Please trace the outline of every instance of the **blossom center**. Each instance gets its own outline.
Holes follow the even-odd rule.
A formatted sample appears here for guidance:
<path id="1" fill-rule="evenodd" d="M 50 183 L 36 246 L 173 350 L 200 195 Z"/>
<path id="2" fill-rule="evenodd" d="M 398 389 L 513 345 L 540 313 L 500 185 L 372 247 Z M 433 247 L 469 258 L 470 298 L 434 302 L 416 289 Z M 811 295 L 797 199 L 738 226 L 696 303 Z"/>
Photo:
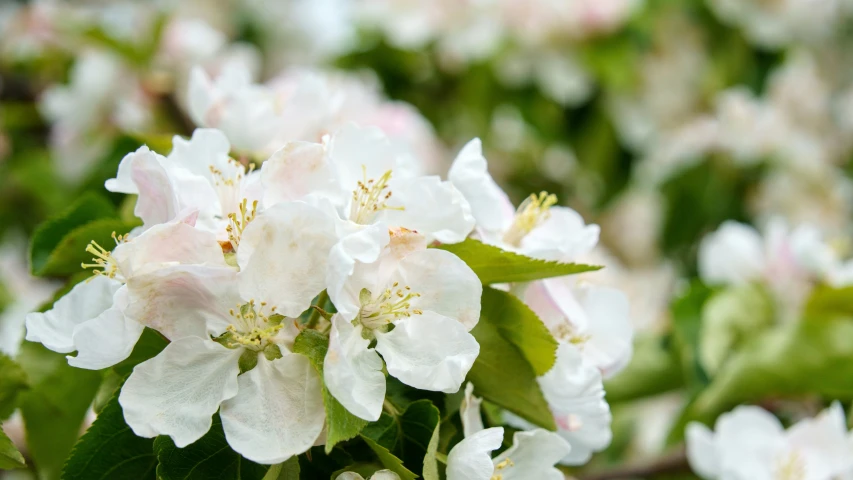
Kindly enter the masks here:
<path id="1" fill-rule="evenodd" d="M 249 300 L 246 304 L 239 305 L 234 309 L 230 309 L 229 314 L 235 320 L 226 327 L 226 333 L 220 337 L 222 345 L 231 348 L 241 347 L 256 351 L 262 351 L 270 344 L 271 340 L 283 327 L 281 323 L 284 317 L 275 313 L 276 308 L 272 307 L 266 312 L 266 301 L 256 304 L 254 300 Z"/>
<path id="2" fill-rule="evenodd" d="M 579 333 L 573 326 L 567 323 L 561 323 L 554 329 L 553 334 L 556 339 L 570 343 L 581 348 L 591 339 L 591 335 Z"/>
<path id="3" fill-rule="evenodd" d="M 411 301 L 421 296 L 419 293 L 413 292 L 409 286 L 400 287 L 399 282 L 395 282 L 391 287 L 384 290 L 374 298 L 372 293 L 366 289 L 362 289 L 360 296 L 361 307 L 358 319 L 365 328 L 372 330 L 383 327 L 398 319 L 422 314 L 422 311 L 411 306 Z"/>
<path id="4" fill-rule="evenodd" d="M 524 237 L 550 217 L 550 207 L 557 203 L 557 196 L 544 191 L 537 194 L 532 194 L 519 205 L 513 220 L 512 224 L 503 237 L 503 241 L 512 246 L 518 247 Z"/>
<path id="5" fill-rule="evenodd" d="M 503 480 L 503 471 L 510 468 L 514 467 L 514 462 L 509 458 L 507 458 L 502 461 L 496 464 L 494 470 L 493 474 L 490 478 L 490 480 Z"/>
<path id="6" fill-rule="evenodd" d="M 252 202 L 251 206 L 248 205 L 248 200 L 244 198 L 238 207 L 238 213 L 228 213 L 229 223 L 226 227 L 228 238 L 234 251 L 236 251 L 240 241 L 243 231 L 252 220 L 256 217 L 257 213 L 258 201 L 256 200 Z"/>
<path id="7" fill-rule="evenodd" d="M 233 187 L 239 185 L 246 174 L 246 167 L 239 162 L 231 158 L 228 158 L 228 163 L 234 166 L 235 170 L 231 176 L 228 176 L 221 170 L 210 164 L 209 169 L 213 177 L 213 182 L 214 186 L 224 186 Z M 248 173 L 251 173 L 254 169 L 254 164 L 250 164 Z"/>
<path id="8" fill-rule="evenodd" d="M 387 201 L 391 198 L 392 194 L 388 184 L 392 176 L 392 171 L 388 170 L 381 176 L 377 179 L 367 178 L 366 167 L 362 165 L 363 175 L 362 180 L 358 181 L 357 186 L 352 195 L 352 201 L 350 211 L 350 219 L 357 224 L 365 225 L 369 223 L 380 210 L 405 210 L 402 206 L 395 207 L 387 205 Z"/>
<path id="9" fill-rule="evenodd" d="M 775 479 L 778 480 L 803 480 L 806 476 L 805 464 L 799 453 L 795 451 L 779 461 L 777 465 Z"/>
<path id="10" fill-rule="evenodd" d="M 121 273 L 120 269 L 111 252 L 99 245 L 96 241 L 92 240 L 86 247 L 85 251 L 93 255 L 92 263 L 81 263 L 81 267 L 85 269 L 91 268 L 94 276 L 101 275 L 124 282 L 125 278 Z M 129 241 L 126 235 L 117 235 L 113 231 L 112 236 L 117 245 L 124 242 Z"/>

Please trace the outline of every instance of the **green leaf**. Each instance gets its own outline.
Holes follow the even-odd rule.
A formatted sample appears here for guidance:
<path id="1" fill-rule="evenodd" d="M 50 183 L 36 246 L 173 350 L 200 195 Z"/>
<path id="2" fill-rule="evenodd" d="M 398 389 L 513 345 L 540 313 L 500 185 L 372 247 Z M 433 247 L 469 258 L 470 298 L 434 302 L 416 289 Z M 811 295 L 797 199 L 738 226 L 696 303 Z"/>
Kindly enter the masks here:
<path id="1" fill-rule="evenodd" d="M 399 419 L 402 434 L 401 451 L 401 457 L 407 466 L 421 465 L 422 467 L 413 471 L 421 474 L 425 480 L 438 480 L 438 469 L 436 461 L 436 455 L 439 437 L 440 413 L 437 407 L 428 400 L 422 400 L 411 403 Z"/>
<path id="2" fill-rule="evenodd" d="M 267 473 L 263 478 L 263 480 L 300 480 L 300 467 L 298 457 L 294 456 L 282 463 L 274 465 L 269 469 Z"/>
<path id="3" fill-rule="evenodd" d="M 634 353 L 628 366 L 612 379 L 605 381 L 605 389 L 608 401 L 612 404 L 629 401 L 670 391 L 682 387 L 684 383 L 677 354 L 668 340 L 649 335 L 639 335 L 634 342 Z"/>
<path id="4" fill-rule="evenodd" d="M 63 470 L 62 480 L 154 480 L 156 476 L 157 459 L 153 450 L 154 439 L 137 437 L 125 422 L 121 406 L 118 401 L 118 390 L 99 414 L 95 421 L 75 446 Z"/>
<path id="5" fill-rule="evenodd" d="M 326 388 L 324 383 L 323 394 L 327 420 L 327 436 L 325 450 L 328 455 L 336 444 L 353 438 L 359 434 L 368 422 L 352 414 L 336 400 Z M 328 346 L 328 337 L 315 330 L 306 329 L 301 332 L 294 341 L 293 351 L 306 356 L 311 362 L 323 380 L 323 365 Z"/>
<path id="6" fill-rule="evenodd" d="M 61 214 L 48 220 L 37 228 L 33 235 L 30 246 L 30 255 L 31 271 L 36 275 L 43 275 L 42 271 L 51 254 L 67 234 L 73 230 L 92 221 L 107 218 L 115 218 L 116 210 L 110 201 L 101 195 L 87 191 L 77 201 Z"/>
<path id="7" fill-rule="evenodd" d="M 695 394 L 708 384 L 708 377 L 699 360 L 699 349 L 702 311 L 705 303 L 712 293 L 710 289 L 698 281 L 694 281 L 680 297 L 674 300 L 671 307 L 673 328 L 673 339 L 679 355 L 686 386 L 689 394 Z"/>
<path id="8" fill-rule="evenodd" d="M 853 316 L 853 286 L 841 288 L 834 288 L 826 285 L 822 285 L 815 288 L 812 292 L 807 302 L 805 309 L 805 315 L 812 317 Z"/>
<path id="9" fill-rule="evenodd" d="M 853 356 L 853 322 L 849 319 L 807 319 L 800 322 L 781 325 L 748 343 L 728 361 L 708 386 L 686 410 L 672 431 L 671 438 L 675 441 L 683 437 L 683 427 L 692 420 L 710 423 L 720 414 L 741 403 L 753 403 L 769 397 L 817 394 L 832 398 L 853 399 L 853 364 L 850 360 Z"/>
<path id="10" fill-rule="evenodd" d="M 484 285 L 499 283 L 526 282 L 541 279 L 575 274 L 598 270 L 602 267 L 589 265 L 540 260 L 521 255 L 492 246 L 473 239 L 468 239 L 458 244 L 445 244 L 437 247 L 455 254 L 463 260 L 477 275 Z"/>
<path id="11" fill-rule="evenodd" d="M 369 438 L 362 435 L 361 437 L 376 455 L 384 467 L 396 473 L 403 480 L 414 480 L 418 476 L 406 468 L 401 460 L 395 456 L 387 449 Z"/>
<path id="12" fill-rule="evenodd" d="M 101 382 L 101 372 L 73 368 L 68 365 L 65 355 L 50 351 L 38 344 L 25 341 L 17 358 L 30 380 L 31 389 L 21 394 L 19 404 L 24 419 L 29 449 L 40 478 L 50 480 L 59 478 L 63 464 L 80 434 L 83 421 Z"/>
<path id="13" fill-rule="evenodd" d="M 19 394 L 25 391 L 29 386 L 27 375 L 19 364 L 0 352 L 0 420 L 6 419 L 13 412 L 16 407 Z"/>
<path id="14" fill-rule="evenodd" d="M 153 448 L 159 463 L 156 471 L 158 480 L 205 480 L 213 478 L 224 480 L 260 480 L 264 478 L 270 466 L 257 464 L 246 459 L 231 449 L 226 440 L 219 415 L 213 416 L 213 421 L 210 431 L 197 441 L 184 448 L 177 448 L 169 436 L 159 436 L 154 440 Z"/>
<path id="15" fill-rule="evenodd" d="M 138 223 L 127 223 L 119 219 L 106 218 L 96 220 L 74 229 L 63 237 L 59 243 L 46 259 L 38 272 L 39 275 L 54 276 L 64 276 L 80 272 L 82 263 L 92 263 L 92 254 L 86 251 L 87 246 L 93 241 L 110 251 L 115 245 L 115 241 L 112 237 L 112 233 L 125 234 L 140 224 Z"/>
<path id="16" fill-rule="evenodd" d="M 169 343 L 161 334 L 154 330 L 146 327 L 127 359 L 112 367 L 115 372 L 122 376 L 126 376 L 130 374 L 135 366 L 145 361 L 154 357 L 162 351 Z"/>
<path id="17" fill-rule="evenodd" d="M 368 423 L 360 434 L 369 438 L 390 451 L 395 450 L 399 435 L 399 426 L 394 417 L 384 412 L 377 421 Z"/>
<path id="18" fill-rule="evenodd" d="M 25 459 L 2 429 L 0 425 L 0 469 L 5 470 L 21 468 L 26 467 Z"/>
<path id="19" fill-rule="evenodd" d="M 468 374 L 467 379 L 474 384 L 476 394 L 524 418 L 533 423 L 552 430 L 556 430 L 556 425 L 536 379 L 536 372 L 516 345 L 504 338 L 497 326 L 484 317 L 471 332 L 480 344 L 480 353 Z"/>
<path id="20" fill-rule="evenodd" d="M 515 346 L 527 360 L 537 376 L 545 375 L 555 364 L 558 344 L 539 317 L 525 304 L 515 296 L 506 292 L 487 287 L 483 291 L 481 315 L 480 322 L 488 322 L 496 327 L 501 335 Z"/>

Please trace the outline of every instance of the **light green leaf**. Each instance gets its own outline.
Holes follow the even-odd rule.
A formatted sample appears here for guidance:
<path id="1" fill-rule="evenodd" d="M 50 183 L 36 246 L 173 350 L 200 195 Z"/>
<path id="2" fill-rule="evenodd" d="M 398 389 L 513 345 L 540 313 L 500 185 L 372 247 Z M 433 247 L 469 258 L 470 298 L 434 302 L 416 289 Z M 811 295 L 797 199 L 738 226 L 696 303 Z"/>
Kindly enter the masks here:
<path id="1" fill-rule="evenodd" d="M 28 445 L 33 461 L 41 479 L 50 480 L 59 478 L 63 464 L 79 436 L 86 413 L 94 398 L 102 378 L 100 372 L 74 368 L 68 365 L 65 355 L 49 351 L 39 344 L 24 342 L 18 357 L 18 361 L 30 379 L 31 389 L 22 394 L 19 403 L 25 423 Z"/>
<path id="2" fill-rule="evenodd" d="M 154 439 L 137 437 L 125 422 L 121 407 L 118 401 L 118 392 L 117 390 L 92 425 L 77 443 L 63 469 L 62 480 L 155 480 L 156 474 L 157 460 L 153 450 Z"/>
<path id="3" fill-rule="evenodd" d="M 263 480 L 270 466 L 257 464 L 246 459 L 231 449 L 226 440 L 219 415 L 214 416 L 210 431 L 197 441 L 184 448 L 177 448 L 169 436 L 159 436 L 154 440 L 153 448 L 159 463 L 156 471 L 158 480 L 205 480 L 213 478 L 221 480 Z"/>
<path id="4" fill-rule="evenodd" d="M 75 229 L 93 221 L 106 218 L 115 218 L 116 210 L 110 201 L 101 195 L 88 191 L 66 210 L 57 216 L 50 219 L 38 227 L 32 237 L 29 251 L 32 274 L 41 275 L 52 253 L 66 235 Z"/>
<path id="5" fill-rule="evenodd" d="M 683 428 L 689 421 L 694 420 L 710 423 L 720 414 L 741 403 L 754 403 L 768 397 L 787 396 L 797 397 L 806 394 L 817 394 L 832 398 L 853 399 L 853 348 L 853 319 L 807 319 L 800 322 L 781 325 L 748 343 L 727 362 L 707 387 L 686 410 L 672 431 L 671 438 L 674 442 L 683 437 Z"/>
<path id="6" fill-rule="evenodd" d="M 327 420 L 327 436 L 325 450 L 328 455 L 336 444 L 353 438 L 358 435 L 368 422 L 352 414 L 336 400 L 326 388 L 324 383 L 323 394 Z M 294 341 L 293 351 L 306 356 L 311 362 L 323 380 L 323 365 L 328 346 L 328 337 L 315 330 L 306 329 L 301 332 Z"/>
<path id="7" fill-rule="evenodd" d="M 300 480 L 300 467 L 298 457 L 294 456 L 282 463 L 274 465 L 269 469 L 267 473 L 263 478 L 263 480 Z"/>
<path id="8" fill-rule="evenodd" d="M 502 336 L 498 327 L 490 322 L 482 319 L 471 332 L 480 344 L 480 353 L 466 379 L 474 384 L 476 394 L 538 425 L 551 430 L 556 430 L 556 425 L 536 379 L 536 372 L 519 349 L 511 342 Z"/>
<path id="9" fill-rule="evenodd" d="M 26 467 L 25 459 L 2 429 L 0 426 L 0 470 L 6 470 Z"/>
<path id="10" fill-rule="evenodd" d="M 839 316 L 853 316 L 853 286 L 841 288 L 834 288 L 826 285 L 822 285 L 815 288 L 812 292 L 807 302 L 805 309 L 805 314 L 813 318 Z"/>
<path id="11" fill-rule="evenodd" d="M 0 420 L 7 418 L 13 412 L 16 407 L 19 394 L 23 392 L 30 386 L 26 374 L 19 364 L 0 352 Z"/>
<path id="12" fill-rule="evenodd" d="M 485 287 L 483 291 L 481 315 L 480 322 L 488 322 L 496 327 L 501 335 L 518 349 L 527 360 L 537 376 L 545 375 L 555 364 L 558 343 L 535 313 L 525 304 L 512 294 L 491 288 Z"/>
<path id="13" fill-rule="evenodd" d="M 399 419 L 402 436 L 401 449 L 401 457 L 407 466 L 422 465 L 421 474 L 425 480 L 438 480 L 438 469 L 436 461 L 436 455 L 439 437 L 440 413 L 437 407 L 428 400 L 420 400 L 410 404 Z"/>
<path id="14" fill-rule="evenodd" d="M 362 438 L 365 442 L 377 456 L 384 467 L 396 473 L 403 480 L 414 480 L 418 476 L 406 468 L 401 460 L 395 456 L 387 449 L 369 438 L 362 435 Z"/>
<path id="15" fill-rule="evenodd" d="M 581 264 L 565 263 L 535 259 L 504 250 L 473 239 L 468 239 L 458 244 L 445 244 L 437 247 L 455 254 L 463 260 L 477 275 L 484 285 L 500 283 L 526 282 L 541 279 L 569 275 L 598 270 L 602 267 Z"/>
<path id="16" fill-rule="evenodd" d="M 605 388 L 607 399 L 611 404 L 629 401 L 670 391 L 682 387 L 684 383 L 684 379 L 681 373 L 677 354 L 668 340 L 652 335 L 639 335 L 634 342 L 634 353 L 628 366 L 612 379 L 605 381 Z"/>

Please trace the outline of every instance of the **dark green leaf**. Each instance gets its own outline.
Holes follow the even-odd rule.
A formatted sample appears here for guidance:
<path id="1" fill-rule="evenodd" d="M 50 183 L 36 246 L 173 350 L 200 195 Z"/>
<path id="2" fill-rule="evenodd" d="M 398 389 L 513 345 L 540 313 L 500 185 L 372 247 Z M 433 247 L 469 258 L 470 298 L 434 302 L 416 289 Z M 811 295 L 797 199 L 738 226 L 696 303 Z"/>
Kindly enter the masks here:
<path id="1" fill-rule="evenodd" d="M 68 365 L 65 355 L 49 351 L 39 344 L 25 341 L 17 359 L 30 379 L 31 389 L 21 395 L 19 403 L 25 424 L 29 449 L 41 479 L 59 479 L 63 464 L 80 434 L 83 421 L 101 382 L 101 372 L 73 368 Z"/>
<path id="2" fill-rule="evenodd" d="M 436 459 L 436 455 L 439 437 L 440 413 L 437 407 L 428 400 L 422 400 L 411 403 L 399 419 L 402 436 L 402 441 L 400 446 L 401 456 L 405 464 L 411 467 L 419 466 L 413 471 L 422 475 L 425 480 L 438 480 L 438 473 Z"/>
<path id="3" fill-rule="evenodd" d="M 453 253 L 462 259 L 477 275 L 484 285 L 499 283 L 526 282 L 541 279 L 575 274 L 598 270 L 602 267 L 581 264 L 565 263 L 535 259 L 500 249 L 473 239 L 468 239 L 458 244 L 447 244 L 437 247 Z"/>
<path id="4" fill-rule="evenodd" d="M 483 290 L 481 315 L 480 322 L 487 322 L 495 326 L 503 337 L 517 348 L 527 360 L 533 369 L 537 376 L 545 375 L 554 365 L 558 343 L 535 313 L 531 309 L 515 296 L 509 293 L 487 287 Z"/>
<path id="5" fill-rule="evenodd" d="M 84 194 L 73 204 L 61 214 L 50 219 L 37 228 L 32 237 L 30 248 L 30 255 L 31 271 L 36 275 L 40 275 L 51 254 L 67 234 L 79 227 L 96 220 L 107 218 L 115 218 L 116 210 L 110 201 L 98 194 L 89 192 Z"/>
<path id="6" fill-rule="evenodd" d="M 362 438 L 376 455 L 384 467 L 396 473 L 403 480 L 414 480 L 418 476 L 403 466 L 403 462 L 384 447 L 375 442 L 369 438 L 362 436 Z"/>
<path id="7" fill-rule="evenodd" d="M 324 384 L 323 395 L 327 421 L 326 453 L 329 453 L 336 444 L 353 438 L 367 425 L 367 421 L 353 415 L 344 407 L 329 393 Z M 306 330 L 301 332 L 294 341 L 293 351 L 306 356 L 323 379 L 323 365 L 328 346 L 328 338 L 315 330 Z"/>
<path id="8" fill-rule="evenodd" d="M 110 251 L 115 245 L 115 241 L 112 237 L 113 233 L 121 235 L 127 233 L 139 224 L 137 223 L 127 223 L 119 219 L 105 218 L 96 220 L 74 229 L 63 237 L 59 243 L 42 264 L 37 274 L 51 276 L 61 276 L 70 275 L 82 271 L 81 263 L 93 263 L 92 254 L 86 251 L 87 246 L 93 241 Z"/>
<path id="9" fill-rule="evenodd" d="M 394 417 L 384 412 L 377 421 L 368 423 L 361 432 L 362 435 L 369 438 L 390 451 L 395 450 L 399 435 L 399 426 Z"/>
<path id="10" fill-rule="evenodd" d="M 63 480 L 152 480 L 156 478 L 157 460 L 153 450 L 154 439 L 137 437 L 125 422 L 122 410 L 118 400 L 117 390 L 111 399 L 100 413 L 95 421 L 75 446 L 65 466 L 62 477 Z"/>
<path id="11" fill-rule="evenodd" d="M 26 390 L 29 385 L 26 373 L 16 362 L 0 352 L 0 421 L 6 418 L 13 412 L 16 407 L 19 394 Z"/>
<path id="12" fill-rule="evenodd" d="M 156 471 L 158 480 L 205 480 L 213 478 L 224 480 L 262 480 L 269 469 L 269 466 L 257 464 L 246 459 L 231 449 L 226 440 L 218 413 L 214 417 L 210 431 L 200 439 L 184 448 L 177 448 L 171 438 L 164 436 L 156 437 L 153 446 L 159 464 Z"/>
<path id="13" fill-rule="evenodd" d="M 2 429 L 0 426 L 0 469 L 4 470 L 22 468 L 26 467 L 25 459 Z"/>
<path id="14" fill-rule="evenodd" d="M 159 333 L 152 329 L 146 327 L 128 358 L 116 365 L 112 367 L 119 375 L 126 376 L 130 374 L 135 366 L 145 361 L 154 357 L 162 351 L 169 342 Z"/>

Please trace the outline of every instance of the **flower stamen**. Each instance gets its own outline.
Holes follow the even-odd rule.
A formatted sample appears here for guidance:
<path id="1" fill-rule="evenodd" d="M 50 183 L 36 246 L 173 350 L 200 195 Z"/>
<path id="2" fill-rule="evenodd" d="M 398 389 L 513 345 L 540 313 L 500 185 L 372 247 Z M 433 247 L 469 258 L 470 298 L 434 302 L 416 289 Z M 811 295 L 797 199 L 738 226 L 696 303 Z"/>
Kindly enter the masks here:
<path id="1" fill-rule="evenodd" d="M 368 223 L 379 210 L 404 210 L 404 206 L 388 206 L 387 201 L 392 197 L 392 191 L 388 190 L 388 183 L 392 176 L 392 171 L 388 170 L 381 176 L 377 179 L 367 179 L 366 167 L 362 164 L 363 176 L 363 180 L 359 181 L 355 190 L 353 191 L 350 218 L 353 222 L 364 225 Z"/>
<path id="2" fill-rule="evenodd" d="M 238 213 L 228 213 L 229 223 L 226 227 L 228 238 L 234 251 L 236 251 L 240 241 L 242 233 L 250 222 L 256 217 L 257 213 L 258 201 L 256 200 L 252 202 L 251 207 L 248 206 L 248 200 L 244 197 L 238 208 Z"/>
<path id="3" fill-rule="evenodd" d="M 81 267 L 85 269 L 90 268 L 92 269 L 93 276 L 103 275 L 109 278 L 116 278 L 120 273 L 118 266 L 115 261 L 110 252 L 99 245 L 96 241 L 92 240 L 87 246 L 85 250 L 93 255 L 92 263 L 81 263 Z M 113 231 L 113 237 L 118 245 L 127 236 L 116 236 Z"/>
<path id="4" fill-rule="evenodd" d="M 513 220 L 512 224 L 503 237 L 504 242 L 508 244 L 516 247 L 520 245 L 522 239 L 535 228 L 547 220 L 550 216 L 550 207 L 557 203 L 557 196 L 543 191 L 538 194 L 532 194 L 519 205 Z"/>
<path id="5" fill-rule="evenodd" d="M 365 288 L 360 296 L 362 303 L 359 318 L 361 324 L 370 329 L 380 328 L 391 323 L 395 320 L 413 315 L 421 315 L 423 310 L 412 308 L 411 301 L 421 296 L 418 292 L 413 292 L 409 286 L 400 287 L 399 282 L 395 282 L 391 288 L 387 288 L 375 298 Z"/>

